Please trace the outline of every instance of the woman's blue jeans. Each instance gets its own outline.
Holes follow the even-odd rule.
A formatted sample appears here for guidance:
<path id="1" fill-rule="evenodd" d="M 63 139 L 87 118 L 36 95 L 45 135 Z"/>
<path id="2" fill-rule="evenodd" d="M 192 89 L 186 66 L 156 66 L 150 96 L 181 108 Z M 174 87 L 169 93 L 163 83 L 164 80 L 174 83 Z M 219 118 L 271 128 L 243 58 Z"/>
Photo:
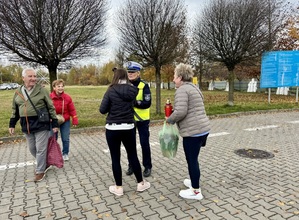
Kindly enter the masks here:
<path id="1" fill-rule="evenodd" d="M 67 155 L 69 154 L 70 138 L 70 120 L 69 120 L 67 121 L 66 121 L 62 124 L 60 126 L 60 133 L 63 147 L 62 149 L 62 153 L 63 155 Z M 56 134 L 56 139 L 58 136 L 58 131 Z"/>

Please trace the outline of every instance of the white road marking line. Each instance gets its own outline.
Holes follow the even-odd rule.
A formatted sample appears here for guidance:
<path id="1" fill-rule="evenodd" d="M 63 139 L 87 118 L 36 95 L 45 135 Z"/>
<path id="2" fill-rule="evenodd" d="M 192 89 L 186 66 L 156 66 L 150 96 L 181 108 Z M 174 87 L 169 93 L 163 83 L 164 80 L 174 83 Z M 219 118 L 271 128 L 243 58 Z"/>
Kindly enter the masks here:
<path id="1" fill-rule="evenodd" d="M 35 164 L 35 161 L 26 161 L 28 162 L 13 163 L 5 165 L 0 165 L 0 171 L 2 170 L 11 169 L 19 167 L 31 166 Z"/>
<path id="2" fill-rule="evenodd" d="M 214 137 L 226 135 L 227 135 L 231 134 L 227 132 L 218 132 L 220 133 L 215 133 L 209 134 L 208 138 L 209 137 Z"/>
<path id="3" fill-rule="evenodd" d="M 251 128 L 244 129 L 242 130 L 249 131 L 253 131 L 266 129 L 279 127 L 277 126 L 279 125 L 266 125 L 268 126 L 263 126 Z"/>
<path id="4" fill-rule="evenodd" d="M 286 123 L 296 124 L 299 123 L 299 121 L 289 121 L 287 122 Z"/>
<path id="5" fill-rule="evenodd" d="M 109 148 L 102 150 L 104 153 L 109 153 L 110 152 Z M 121 144 L 121 149 L 122 151 L 126 151 L 124 146 L 122 145 Z M 141 149 L 141 145 L 139 144 L 136 145 L 137 149 Z"/>

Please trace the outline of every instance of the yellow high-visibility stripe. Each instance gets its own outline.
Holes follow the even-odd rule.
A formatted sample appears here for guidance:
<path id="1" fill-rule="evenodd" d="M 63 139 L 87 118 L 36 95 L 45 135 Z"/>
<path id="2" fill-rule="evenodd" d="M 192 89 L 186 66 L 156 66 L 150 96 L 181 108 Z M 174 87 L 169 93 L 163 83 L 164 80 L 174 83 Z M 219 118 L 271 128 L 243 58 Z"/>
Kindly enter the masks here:
<path id="1" fill-rule="evenodd" d="M 138 116 L 143 120 L 149 120 L 150 118 L 150 108 L 144 109 L 142 109 L 134 107 L 134 110 L 137 115 L 138 113 Z M 143 88 L 145 87 L 145 83 L 141 81 L 138 86 L 138 90 L 139 90 L 137 95 L 136 98 L 137 101 L 143 101 Z M 136 122 L 137 121 L 141 121 L 138 118 L 138 117 L 134 116 Z"/>

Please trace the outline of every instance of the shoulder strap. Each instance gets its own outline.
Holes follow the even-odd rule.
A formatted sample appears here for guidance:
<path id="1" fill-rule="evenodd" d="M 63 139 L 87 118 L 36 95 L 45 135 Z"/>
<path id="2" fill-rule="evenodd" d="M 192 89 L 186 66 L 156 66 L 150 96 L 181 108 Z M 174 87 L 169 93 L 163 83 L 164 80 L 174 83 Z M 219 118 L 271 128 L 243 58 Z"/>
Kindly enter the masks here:
<path id="1" fill-rule="evenodd" d="M 62 107 L 62 114 L 60 115 L 63 115 L 64 111 L 64 98 L 62 97 L 63 98 Z"/>
<path id="2" fill-rule="evenodd" d="M 37 114 L 39 113 L 36 108 L 33 104 L 26 90 L 24 89 L 26 95 L 31 104 L 35 110 Z"/>
<path id="3" fill-rule="evenodd" d="M 24 101 L 25 99 L 25 97 L 16 90 L 16 94 L 20 96 Z"/>
<path id="4" fill-rule="evenodd" d="M 146 84 L 142 81 L 140 81 L 137 87 L 140 89 L 143 89 L 144 88 Z"/>

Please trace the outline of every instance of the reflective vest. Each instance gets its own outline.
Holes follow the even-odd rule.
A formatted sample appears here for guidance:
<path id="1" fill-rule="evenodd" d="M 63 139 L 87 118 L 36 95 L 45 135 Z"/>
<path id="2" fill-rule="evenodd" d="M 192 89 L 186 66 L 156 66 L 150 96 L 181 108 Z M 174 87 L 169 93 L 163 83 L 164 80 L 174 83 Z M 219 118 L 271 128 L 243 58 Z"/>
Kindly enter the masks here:
<path id="1" fill-rule="evenodd" d="M 149 120 L 150 118 L 150 108 L 144 109 L 142 109 L 134 107 L 135 114 L 137 114 L 140 117 L 135 117 L 137 116 L 135 115 L 134 116 L 135 121 L 140 121 L 142 120 L 138 119 L 141 118 L 143 120 Z M 145 85 L 145 83 L 141 81 L 138 85 L 138 90 L 139 90 L 137 95 L 136 98 L 137 101 L 143 101 L 143 89 Z"/>

